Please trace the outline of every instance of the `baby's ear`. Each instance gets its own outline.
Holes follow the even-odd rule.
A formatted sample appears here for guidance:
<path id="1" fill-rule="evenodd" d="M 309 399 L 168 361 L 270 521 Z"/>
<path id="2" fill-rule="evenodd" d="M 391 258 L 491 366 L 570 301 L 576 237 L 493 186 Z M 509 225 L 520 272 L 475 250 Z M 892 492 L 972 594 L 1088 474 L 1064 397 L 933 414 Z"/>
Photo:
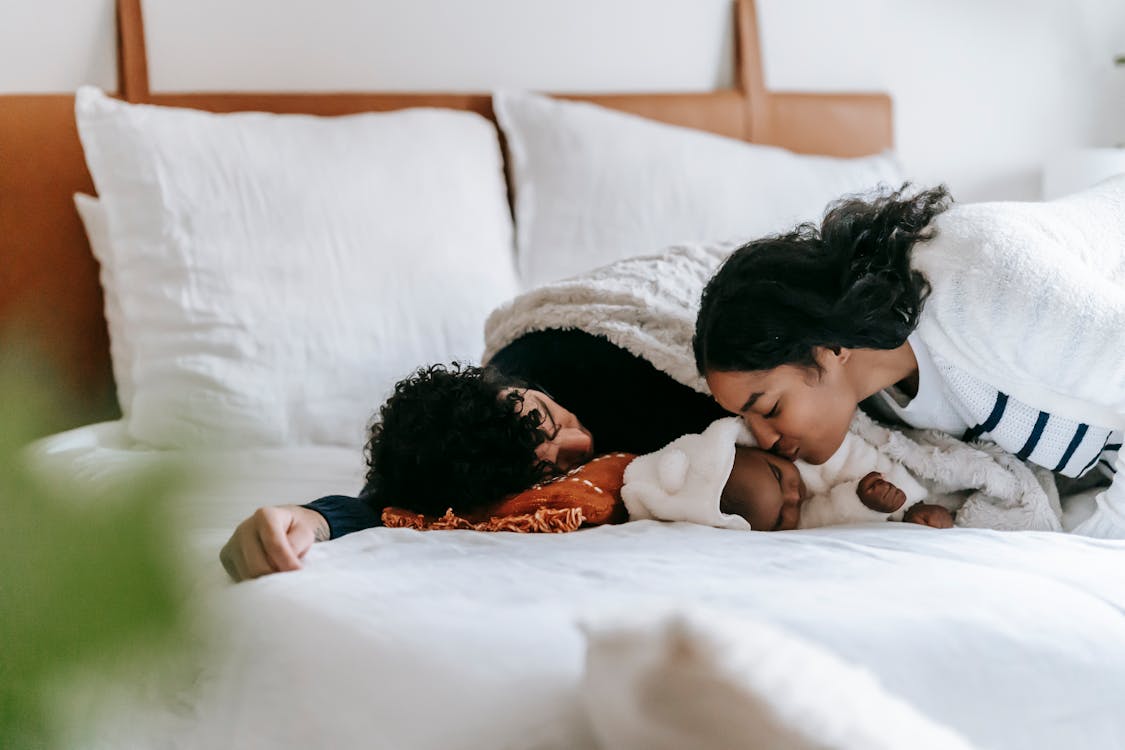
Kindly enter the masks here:
<path id="1" fill-rule="evenodd" d="M 670 494 L 675 494 L 681 491 L 685 483 L 690 463 L 688 456 L 684 451 L 672 448 L 667 448 L 660 457 L 657 469 L 657 475 L 659 483 L 665 493 Z"/>

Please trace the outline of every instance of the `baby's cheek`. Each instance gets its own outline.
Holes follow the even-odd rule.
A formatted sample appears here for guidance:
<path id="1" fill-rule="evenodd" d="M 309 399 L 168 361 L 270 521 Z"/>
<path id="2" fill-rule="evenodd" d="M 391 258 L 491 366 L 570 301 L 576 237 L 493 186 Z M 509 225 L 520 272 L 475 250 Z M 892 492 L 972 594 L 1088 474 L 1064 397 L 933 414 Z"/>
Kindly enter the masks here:
<path id="1" fill-rule="evenodd" d="M 800 519 L 800 507 L 797 505 L 786 505 L 782 511 L 782 519 L 781 530 L 793 530 L 798 528 Z"/>

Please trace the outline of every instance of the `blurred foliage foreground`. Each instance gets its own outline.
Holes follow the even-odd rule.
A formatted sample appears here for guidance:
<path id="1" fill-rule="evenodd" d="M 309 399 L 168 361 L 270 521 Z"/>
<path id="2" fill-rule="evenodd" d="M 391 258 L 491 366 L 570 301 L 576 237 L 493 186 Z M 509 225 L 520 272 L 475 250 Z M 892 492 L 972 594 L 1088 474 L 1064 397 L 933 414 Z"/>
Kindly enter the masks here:
<path id="1" fill-rule="evenodd" d="M 180 548 L 170 521 L 171 497 L 183 487 L 187 474 L 170 466 L 148 467 L 113 482 L 81 485 L 72 479 L 40 476 L 24 460 L 27 442 L 55 420 L 66 399 L 50 387 L 40 365 L 0 348 L 0 748 L 52 748 L 77 739 L 60 697 L 69 681 L 84 680 L 87 686 L 127 682 L 132 670 L 171 658 L 186 640 Z"/>

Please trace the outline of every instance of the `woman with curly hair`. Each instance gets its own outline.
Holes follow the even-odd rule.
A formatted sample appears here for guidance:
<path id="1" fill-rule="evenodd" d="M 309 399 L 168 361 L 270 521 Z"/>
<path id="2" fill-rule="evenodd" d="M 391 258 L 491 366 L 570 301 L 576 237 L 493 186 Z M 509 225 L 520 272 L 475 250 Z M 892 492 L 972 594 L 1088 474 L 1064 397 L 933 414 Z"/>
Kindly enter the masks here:
<path id="1" fill-rule="evenodd" d="M 743 418 L 759 444 L 779 455 L 823 464 L 841 446 L 858 405 L 889 422 L 939 430 L 965 440 L 988 439 L 1019 458 L 1072 478 L 1098 469 L 1110 480 L 1118 472 L 1125 404 L 1125 295 L 1121 236 L 1125 221 L 1124 180 L 1060 202 L 953 206 L 944 186 L 912 194 L 904 189 L 874 200 L 846 200 L 833 206 L 819 226 L 805 225 L 786 235 L 751 242 L 732 254 L 708 283 L 703 294 L 693 345 L 697 365 L 719 405 Z M 1073 530 L 1091 536 L 1125 538 L 1125 480 L 1117 479 L 1098 497 L 1096 514 Z"/>
<path id="2" fill-rule="evenodd" d="M 392 504 L 406 505 L 413 511 L 440 516 L 450 506 L 460 514 L 529 487 L 544 478 L 584 463 L 595 452 L 650 453 L 683 434 L 699 432 L 727 413 L 710 398 L 678 382 L 648 362 L 598 336 L 576 330 L 545 330 L 525 334 L 498 351 L 485 366 L 438 365 L 422 368 L 400 382 L 375 417 L 367 446 L 368 478 L 359 497 L 328 496 L 302 506 L 262 507 L 237 528 L 220 555 L 226 570 L 237 580 L 301 567 L 299 559 L 313 543 L 379 525 L 382 508 Z"/>

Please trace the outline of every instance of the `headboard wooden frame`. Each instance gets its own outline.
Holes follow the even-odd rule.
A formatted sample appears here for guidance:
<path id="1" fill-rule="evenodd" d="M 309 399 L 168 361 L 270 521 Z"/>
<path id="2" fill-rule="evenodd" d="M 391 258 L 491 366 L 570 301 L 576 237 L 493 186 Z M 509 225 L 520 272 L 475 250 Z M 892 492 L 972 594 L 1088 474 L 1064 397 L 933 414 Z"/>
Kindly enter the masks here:
<path id="1" fill-rule="evenodd" d="M 98 271 L 72 201 L 73 192 L 94 192 L 73 122 L 74 95 L 0 95 L 0 333 L 17 326 L 34 337 L 80 395 L 88 410 L 72 416 L 76 424 L 117 414 Z M 736 42 L 736 86 L 707 93 L 563 94 L 564 98 L 588 101 L 658 120 L 757 143 L 771 144 L 806 153 L 853 156 L 879 152 L 892 146 L 892 105 L 885 93 L 835 94 L 773 92 L 765 86 L 754 0 L 735 0 Z M 119 96 L 128 101 L 194 108 L 217 112 L 248 110 L 329 115 L 430 106 L 474 111 L 494 120 L 488 93 L 152 93 L 149 85 L 141 0 L 117 0 Z"/>

